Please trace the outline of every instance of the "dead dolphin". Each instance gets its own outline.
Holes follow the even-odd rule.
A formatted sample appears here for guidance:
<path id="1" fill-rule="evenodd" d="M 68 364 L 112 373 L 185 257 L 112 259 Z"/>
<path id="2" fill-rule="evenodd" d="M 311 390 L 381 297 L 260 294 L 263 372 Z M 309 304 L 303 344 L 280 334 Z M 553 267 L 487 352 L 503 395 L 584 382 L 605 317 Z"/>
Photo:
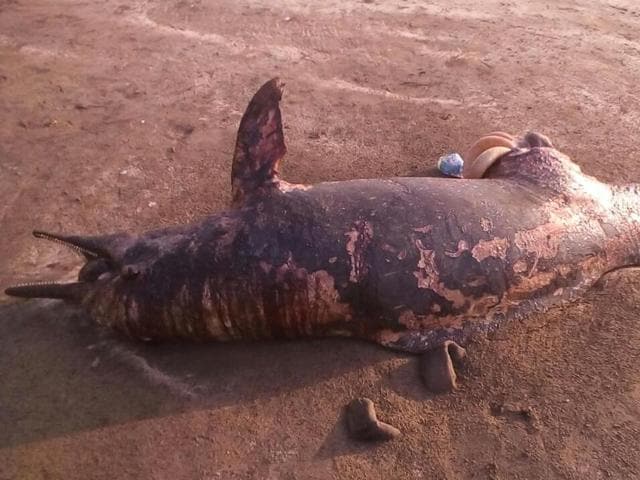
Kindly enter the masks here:
<path id="1" fill-rule="evenodd" d="M 184 338 L 221 341 L 319 336 L 347 336 L 370 340 L 389 348 L 426 355 L 431 364 L 424 368 L 436 389 L 446 389 L 455 383 L 451 360 L 464 355 L 452 342 L 463 343 L 472 335 L 496 329 L 501 323 L 579 297 L 606 272 L 640 263 L 640 215 L 638 185 L 610 186 L 586 175 L 542 135 L 530 134 L 518 141 L 499 132 L 484 138 L 470 149 L 471 179 L 413 178 L 369 179 L 298 185 L 281 180 L 277 169 L 286 151 L 279 107 L 283 87 L 276 78 L 263 85 L 252 99 L 240 123 L 232 170 L 232 209 L 190 225 L 155 230 L 138 236 L 126 233 L 97 236 L 67 236 L 34 231 L 36 237 L 59 242 L 80 252 L 87 259 L 75 283 L 63 284 L 29 284 L 6 289 L 11 296 L 57 298 L 81 304 L 98 323 L 140 339 Z"/>

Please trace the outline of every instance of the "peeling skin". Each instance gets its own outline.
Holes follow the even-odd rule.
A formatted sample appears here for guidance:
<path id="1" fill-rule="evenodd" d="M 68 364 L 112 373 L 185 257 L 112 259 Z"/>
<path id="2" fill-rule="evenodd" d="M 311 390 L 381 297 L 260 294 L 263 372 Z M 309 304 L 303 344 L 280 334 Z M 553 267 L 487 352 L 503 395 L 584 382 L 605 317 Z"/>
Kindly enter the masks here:
<path id="1" fill-rule="evenodd" d="M 347 253 L 350 259 L 351 267 L 349 278 L 349 282 L 357 283 L 366 275 L 368 267 L 366 263 L 366 251 L 373 237 L 373 228 L 370 222 L 364 221 L 357 221 L 352 229 L 344 234 L 348 239 L 346 246 Z"/>
<path id="2" fill-rule="evenodd" d="M 419 261 L 417 265 L 418 270 L 413 273 L 417 280 L 418 288 L 429 289 L 440 295 L 447 300 L 453 303 L 454 307 L 461 307 L 465 302 L 465 298 L 461 291 L 448 289 L 440 280 L 440 273 L 436 261 L 436 256 L 435 251 L 426 249 L 420 240 L 416 240 L 415 244 L 420 254 Z"/>
<path id="3" fill-rule="evenodd" d="M 481 218 L 480 222 L 482 230 L 486 232 L 490 232 L 493 227 L 493 223 L 492 223 L 491 219 L 485 218 Z"/>
<path id="4" fill-rule="evenodd" d="M 519 260 L 518 260 L 513 264 L 512 269 L 514 273 L 522 273 L 527 271 L 528 269 L 527 263 L 525 260 L 521 259 Z"/>
<path id="5" fill-rule="evenodd" d="M 534 275 L 520 276 L 509 291 L 509 297 L 512 301 L 527 297 L 532 291 L 540 290 L 552 284 L 557 277 L 557 273 L 553 271 L 547 272 L 540 272 Z"/>
<path id="6" fill-rule="evenodd" d="M 306 191 L 310 190 L 313 186 L 304 184 L 294 184 L 281 180 L 278 181 L 277 188 L 283 193 L 289 193 L 293 191 Z"/>
<path id="7" fill-rule="evenodd" d="M 514 244 L 524 252 L 534 252 L 539 258 L 552 259 L 557 255 L 561 240 L 560 235 L 566 227 L 565 225 L 560 225 L 553 223 L 548 223 L 535 228 L 534 229 L 517 232 L 515 236 Z"/>
<path id="8" fill-rule="evenodd" d="M 286 151 L 280 115 L 281 84 L 275 80 L 264 85 L 251 102 L 240 124 L 232 171 L 233 209 L 209 216 L 194 224 L 156 230 L 139 235 L 120 234 L 85 237 L 55 235 L 38 232 L 36 236 L 72 246 L 87 259 L 77 282 L 66 285 L 30 285 L 6 289 L 13 296 L 59 298 L 82 305 L 97 322 L 135 338 L 210 340 L 224 341 L 337 335 L 364 338 L 394 349 L 419 353 L 448 341 L 463 343 L 476 334 L 491 331 L 510 319 L 518 319 L 577 298 L 609 271 L 640 264 L 640 186 L 612 187 L 582 173 L 579 167 L 542 137 L 531 134 L 485 169 L 482 179 L 402 178 L 320 183 L 312 186 L 289 184 L 279 179 L 278 165 Z"/>
<path id="9" fill-rule="evenodd" d="M 509 246 L 509 242 L 507 238 L 499 238 L 495 237 L 490 240 L 481 240 L 473 247 L 471 252 L 473 257 L 479 262 L 480 262 L 489 257 L 497 258 L 502 260 L 506 260 L 507 250 Z"/>
<path id="10" fill-rule="evenodd" d="M 563 276 L 566 277 L 572 270 L 571 266 L 567 265 L 559 265 L 557 268 L 558 273 Z"/>
<path id="11" fill-rule="evenodd" d="M 465 251 L 469 250 L 469 248 L 468 244 L 466 240 L 460 240 L 457 246 L 457 250 L 454 252 L 445 252 L 445 256 L 446 255 L 452 258 L 458 258 Z"/>
<path id="12" fill-rule="evenodd" d="M 221 341 L 226 341 L 230 339 L 227 333 L 228 326 L 224 326 L 220 318 L 216 313 L 214 302 L 214 298 L 211 291 L 209 279 L 204 282 L 202 297 L 202 320 L 205 324 L 208 334 L 213 338 L 219 339 Z"/>

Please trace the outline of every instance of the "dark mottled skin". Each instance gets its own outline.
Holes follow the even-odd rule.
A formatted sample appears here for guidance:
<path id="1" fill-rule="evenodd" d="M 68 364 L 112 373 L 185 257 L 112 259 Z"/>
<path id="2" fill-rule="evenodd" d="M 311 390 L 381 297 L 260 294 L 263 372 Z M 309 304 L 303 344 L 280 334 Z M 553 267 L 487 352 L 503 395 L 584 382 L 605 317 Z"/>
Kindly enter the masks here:
<path id="1" fill-rule="evenodd" d="M 58 237 L 92 252 L 78 282 L 67 286 L 29 286 L 9 288 L 6 293 L 24 297 L 49 296 L 80 302 L 97 321 L 139 338 L 182 338 L 222 340 L 333 335 L 348 335 L 372 340 L 392 348 L 414 352 L 424 351 L 448 340 L 463 342 L 471 335 L 496 328 L 502 321 L 576 298 L 609 270 L 638 264 L 640 212 L 636 187 L 611 187 L 581 173 L 576 164 L 535 136 L 494 164 L 483 179 L 400 178 L 321 183 L 313 186 L 291 185 L 278 179 L 277 164 L 285 152 L 278 103 L 282 95 L 276 80 L 266 83 L 253 99 L 241 123 L 233 169 L 233 210 L 212 216 L 197 224 L 156 231 L 139 236 Z"/>

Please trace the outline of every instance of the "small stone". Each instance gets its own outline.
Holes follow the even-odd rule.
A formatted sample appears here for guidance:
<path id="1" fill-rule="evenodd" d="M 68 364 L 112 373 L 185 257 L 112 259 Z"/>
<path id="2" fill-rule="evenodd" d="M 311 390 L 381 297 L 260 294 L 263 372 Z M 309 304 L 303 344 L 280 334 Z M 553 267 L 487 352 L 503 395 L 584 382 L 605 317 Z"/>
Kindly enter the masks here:
<path id="1" fill-rule="evenodd" d="M 464 161 L 461 156 L 457 152 L 453 152 L 440 157 L 437 163 L 437 167 L 440 172 L 447 176 L 461 178 L 463 170 L 464 165 Z"/>
<path id="2" fill-rule="evenodd" d="M 365 441 L 387 441 L 398 437 L 401 433 L 398 429 L 377 419 L 373 402 L 367 398 L 360 398 L 352 401 L 347 407 L 346 417 L 348 430 L 353 439 Z"/>
<path id="3" fill-rule="evenodd" d="M 100 358 L 98 357 L 97 356 L 91 364 L 91 368 L 95 368 L 99 365 L 100 361 Z"/>
<path id="4" fill-rule="evenodd" d="M 150 201 L 148 204 L 149 207 L 152 208 L 157 207 L 158 203 L 154 201 Z"/>

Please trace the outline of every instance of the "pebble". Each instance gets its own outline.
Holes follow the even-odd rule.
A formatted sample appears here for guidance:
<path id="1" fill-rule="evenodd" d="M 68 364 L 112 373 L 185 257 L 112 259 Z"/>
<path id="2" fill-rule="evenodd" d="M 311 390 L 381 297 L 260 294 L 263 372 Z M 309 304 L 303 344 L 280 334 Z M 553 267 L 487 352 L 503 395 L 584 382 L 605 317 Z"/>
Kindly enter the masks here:
<path id="1" fill-rule="evenodd" d="M 463 170 L 464 165 L 464 161 L 461 156 L 457 152 L 453 152 L 440 157 L 437 163 L 437 167 L 440 172 L 447 176 L 461 178 Z"/>

